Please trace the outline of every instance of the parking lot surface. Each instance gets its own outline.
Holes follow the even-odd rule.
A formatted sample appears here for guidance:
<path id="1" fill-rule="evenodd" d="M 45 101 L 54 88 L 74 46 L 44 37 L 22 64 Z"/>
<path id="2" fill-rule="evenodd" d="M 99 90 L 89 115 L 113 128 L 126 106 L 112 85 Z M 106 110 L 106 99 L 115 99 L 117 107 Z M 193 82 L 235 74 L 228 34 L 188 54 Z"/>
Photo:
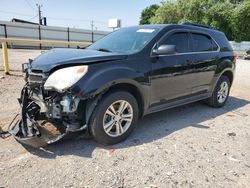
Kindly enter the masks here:
<path id="1" fill-rule="evenodd" d="M 60 142 L 42 149 L 36 149 L 26 148 L 19 144 L 11 137 L 0 139 L 0 187 L 198 187 L 250 187 L 250 61 L 238 60 L 237 65 L 236 75 L 228 102 L 225 107 L 218 109 L 211 108 L 201 102 L 195 103 L 172 109 L 149 115 L 140 120 L 135 131 L 125 142 L 112 146 L 103 146 L 90 139 L 88 140 L 78 137 L 72 140 Z M 24 83 L 20 64 L 42 53 L 38 50 L 9 50 L 10 67 L 12 75 L 6 77 L 1 69 L 0 74 L 0 127 L 6 129 L 12 119 L 19 111 L 17 100 Z M 0 57 L 0 65 L 3 61 Z"/>

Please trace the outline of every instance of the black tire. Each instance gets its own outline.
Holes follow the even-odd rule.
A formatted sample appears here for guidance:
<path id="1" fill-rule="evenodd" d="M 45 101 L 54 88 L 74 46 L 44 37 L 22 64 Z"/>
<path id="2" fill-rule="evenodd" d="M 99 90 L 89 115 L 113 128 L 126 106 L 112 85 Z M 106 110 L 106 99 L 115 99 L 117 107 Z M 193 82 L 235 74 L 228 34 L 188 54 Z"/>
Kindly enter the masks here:
<path id="1" fill-rule="evenodd" d="M 224 106 L 226 104 L 230 91 L 231 84 L 228 77 L 226 76 L 221 76 L 217 83 L 212 95 L 207 101 L 208 105 L 209 105 L 215 108 L 219 108 Z M 218 96 L 218 92 L 219 92 L 221 88 L 221 84 L 224 82 L 226 82 L 228 86 L 228 90 L 225 100 L 223 102 L 219 102 Z"/>
<path id="2" fill-rule="evenodd" d="M 101 98 L 99 103 L 96 107 L 91 117 L 89 126 L 90 132 L 95 140 L 100 143 L 109 145 L 112 144 L 116 144 L 124 140 L 128 137 L 135 127 L 138 119 L 139 114 L 138 105 L 137 101 L 134 96 L 129 93 L 125 91 L 113 91 L 115 92 L 110 92 L 105 95 Z M 127 102 L 131 105 L 133 112 L 133 118 L 131 123 L 129 127 L 122 135 L 115 137 L 113 137 L 107 134 L 104 129 L 103 124 L 103 120 L 106 110 L 115 102 L 120 100 L 123 100 Z"/>

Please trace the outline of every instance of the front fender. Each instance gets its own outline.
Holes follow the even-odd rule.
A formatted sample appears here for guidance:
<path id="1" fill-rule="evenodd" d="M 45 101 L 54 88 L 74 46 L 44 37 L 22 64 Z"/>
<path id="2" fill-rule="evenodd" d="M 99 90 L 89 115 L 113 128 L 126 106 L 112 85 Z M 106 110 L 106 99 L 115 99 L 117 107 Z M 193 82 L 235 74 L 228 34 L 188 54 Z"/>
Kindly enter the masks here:
<path id="1" fill-rule="evenodd" d="M 143 73 L 140 72 L 133 69 L 129 67 L 116 66 L 104 67 L 106 66 L 101 66 L 98 70 L 90 68 L 90 72 L 87 74 L 90 75 L 80 80 L 71 90 L 72 92 L 76 94 L 80 97 L 84 99 L 84 98 L 88 98 L 92 96 L 94 96 L 100 93 L 117 84 L 130 84 L 134 86 L 142 93 L 144 93 L 146 88 L 142 86 L 144 85 L 148 85 Z"/>

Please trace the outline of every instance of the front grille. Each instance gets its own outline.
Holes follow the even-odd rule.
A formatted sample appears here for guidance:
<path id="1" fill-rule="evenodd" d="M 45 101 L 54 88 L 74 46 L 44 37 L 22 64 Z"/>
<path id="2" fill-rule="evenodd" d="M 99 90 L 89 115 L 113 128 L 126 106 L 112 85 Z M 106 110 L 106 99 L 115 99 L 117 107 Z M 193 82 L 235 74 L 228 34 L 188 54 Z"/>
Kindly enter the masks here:
<path id="1" fill-rule="evenodd" d="M 44 84 L 47 78 L 44 74 L 40 73 L 38 73 L 30 72 L 28 76 L 28 82 L 31 84 L 41 85 Z"/>
<path id="2" fill-rule="evenodd" d="M 43 73 L 43 71 L 38 69 L 32 69 L 32 73 L 41 74 Z"/>

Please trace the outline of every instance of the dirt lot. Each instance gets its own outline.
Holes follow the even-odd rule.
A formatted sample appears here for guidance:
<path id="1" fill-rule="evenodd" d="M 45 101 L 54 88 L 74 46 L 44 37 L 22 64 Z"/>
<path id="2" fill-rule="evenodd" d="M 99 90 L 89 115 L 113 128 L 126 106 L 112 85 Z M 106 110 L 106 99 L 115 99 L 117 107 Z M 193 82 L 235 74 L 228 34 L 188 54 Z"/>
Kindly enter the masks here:
<path id="1" fill-rule="evenodd" d="M 238 60 L 236 77 L 227 106 L 220 109 L 213 109 L 201 103 L 196 103 L 150 115 L 140 121 L 136 130 L 126 141 L 117 145 L 110 147 L 100 145 L 91 140 L 86 140 L 79 138 L 70 141 L 66 141 L 50 146 L 43 150 L 25 149 L 12 138 L 0 139 L 0 187 L 198 187 L 250 187 L 250 61 Z M 4 76 L 1 70 L 0 75 L 0 127 L 6 127 L 18 111 L 17 98 L 24 82 L 20 72 L 20 64 L 40 53 L 39 51 L 11 50 L 10 55 L 11 68 L 15 70 L 11 76 Z"/>

